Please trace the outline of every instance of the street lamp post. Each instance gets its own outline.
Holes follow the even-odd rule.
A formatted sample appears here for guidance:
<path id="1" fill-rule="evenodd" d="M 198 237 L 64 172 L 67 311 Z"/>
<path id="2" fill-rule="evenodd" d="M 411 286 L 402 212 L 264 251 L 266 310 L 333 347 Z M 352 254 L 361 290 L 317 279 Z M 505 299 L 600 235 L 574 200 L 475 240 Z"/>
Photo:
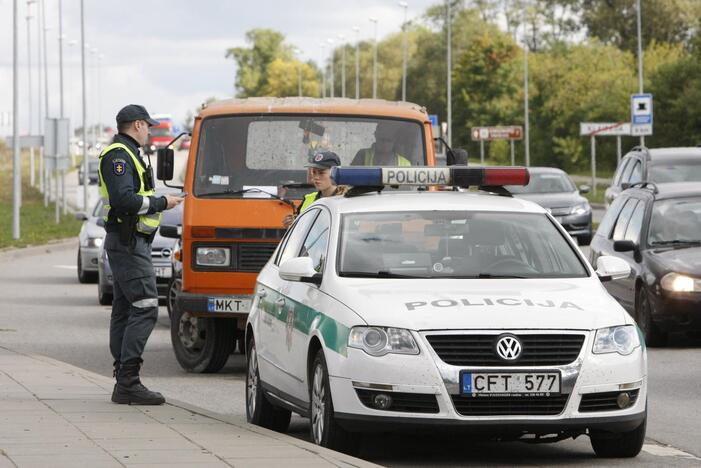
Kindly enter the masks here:
<path id="1" fill-rule="evenodd" d="M 41 12 L 41 23 L 43 35 L 43 57 L 44 79 L 44 105 L 45 115 L 48 119 L 50 110 L 49 107 L 49 78 L 48 71 L 47 48 L 47 32 L 51 29 L 46 26 L 46 20 L 44 0 L 40 0 Z M 39 162 L 40 182 L 40 190 L 44 195 L 44 206 L 48 207 L 48 179 L 44 165 L 44 159 L 43 146 Z"/>
<path id="2" fill-rule="evenodd" d="M 334 66 L 334 61 L 335 55 L 333 46 L 334 40 L 330 38 L 326 40 L 328 42 L 331 55 L 330 68 L 330 97 L 333 98 L 335 92 L 334 87 L 335 89 Z"/>
<path id="3" fill-rule="evenodd" d="M 447 26 L 447 128 L 448 136 L 447 134 L 448 146 L 452 146 L 452 49 L 452 36 L 451 27 L 452 23 L 451 2 L 453 0 L 447 0 L 447 20 L 446 18 Z"/>
<path id="4" fill-rule="evenodd" d="M 368 19 L 374 23 L 374 33 L 373 56 L 373 76 L 372 95 L 373 99 L 377 99 L 377 38 L 378 18 L 372 17 Z"/>
<path id="5" fill-rule="evenodd" d="M 402 26 L 402 46 L 403 64 L 402 87 L 402 101 L 406 101 L 406 89 L 407 67 L 407 33 L 406 29 L 407 23 L 407 17 L 408 3 L 404 1 L 401 1 L 397 4 L 404 9 L 404 20 Z"/>
<path id="6" fill-rule="evenodd" d="M 83 208 L 86 213 L 88 209 L 88 168 L 86 132 L 86 84 L 85 61 L 85 32 L 84 9 L 84 0 L 80 0 L 81 34 L 81 63 L 82 85 L 82 132 L 83 144 L 82 148 L 83 164 Z"/>
<path id="7" fill-rule="evenodd" d="M 299 48 L 295 47 L 292 49 L 294 54 L 297 55 L 298 65 L 297 69 L 298 75 L 298 97 L 302 97 L 302 62 L 300 57 L 301 55 L 301 51 Z"/>
<path id="8" fill-rule="evenodd" d="M 326 98 L 326 68 L 324 64 L 325 54 L 325 49 L 326 45 L 322 42 L 320 45 L 322 49 L 322 57 L 323 57 L 321 61 L 322 66 L 321 70 L 322 80 L 322 98 Z"/>
<path id="9" fill-rule="evenodd" d="M 27 14 L 26 18 L 27 26 L 27 66 L 28 80 L 27 84 L 28 94 L 28 110 L 27 114 L 28 120 L 28 134 L 32 136 L 33 125 L 32 118 L 33 120 L 32 111 L 33 103 L 32 88 L 31 39 L 31 20 L 33 17 L 29 12 L 31 5 L 37 0 L 27 0 Z M 34 175 L 34 147 L 30 147 L 30 177 L 31 185 L 33 185 Z M 20 198 L 20 205 L 21 203 L 21 196 Z"/>
<path id="10" fill-rule="evenodd" d="M 355 58 L 355 89 L 356 99 L 360 99 L 360 89 L 359 84 L 360 86 L 359 67 L 359 34 L 360 28 L 356 26 L 352 28 L 356 35 Z"/>
<path id="11" fill-rule="evenodd" d="M 346 51 L 345 36 L 339 33 L 338 37 L 341 43 L 342 52 L 341 57 L 341 93 L 343 98 L 347 97 L 346 96 Z"/>
<path id="12" fill-rule="evenodd" d="M 637 38 L 638 60 L 639 93 L 641 94 L 644 92 L 643 71 L 643 52 L 642 48 L 641 13 L 641 4 L 640 0 L 637 0 L 636 5 Z M 640 137 L 640 145 L 644 147 L 645 145 L 645 138 L 642 134 Z"/>
<path id="13" fill-rule="evenodd" d="M 18 74 L 18 0 L 13 0 L 13 124 L 12 122 L 13 130 L 13 218 L 12 235 L 14 240 L 20 239 L 20 190 L 21 192 L 20 153 L 18 122 L 19 111 L 18 100 L 19 87 Z"/>

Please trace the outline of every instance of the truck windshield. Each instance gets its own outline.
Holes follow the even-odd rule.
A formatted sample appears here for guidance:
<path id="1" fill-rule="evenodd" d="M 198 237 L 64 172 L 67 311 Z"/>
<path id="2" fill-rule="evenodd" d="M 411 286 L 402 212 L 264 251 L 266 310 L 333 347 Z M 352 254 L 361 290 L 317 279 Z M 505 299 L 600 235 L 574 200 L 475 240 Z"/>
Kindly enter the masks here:
<path id="1" fill-rule="evenodd" d="M 426 151 L 420 122 L 363 117 L 291 115 L 279 116 L 264 115 L 212 117 L 204 120 L 200 130 L 194 185 L 194 196 L 250 197 L 255 198 L 267 197 L 264 192 L 296 199 L 293 193 L 282 193 L 282 185 L 293 183 L 299 184 L 307 182 L 305 165 L 320 151 L 332 151 L 339 155 L 342 165 L 373 165 L 398 166 L 426 164 Z"/>

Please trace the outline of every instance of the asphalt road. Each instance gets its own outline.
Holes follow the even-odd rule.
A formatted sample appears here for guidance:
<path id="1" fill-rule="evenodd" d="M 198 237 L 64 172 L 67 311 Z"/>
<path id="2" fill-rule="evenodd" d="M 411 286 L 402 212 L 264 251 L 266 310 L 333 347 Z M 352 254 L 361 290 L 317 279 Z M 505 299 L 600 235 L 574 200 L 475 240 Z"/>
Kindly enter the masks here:
<path id="1" fill-rule="evenodd" d="M 650 382 L 648 436 L 644 450 L 635 460 L 607 460 L 603 462 L 595 458 L 587 437 L 550 444 L 532 445 L 516 442 L 494 442 L 426 434 L 403 436 L 373 436 L 365 439 L 361 457 L 381 464 L 393 466 L 506 466 L 517 464 L 533 466 L 587 466 L 604 464 L 608 466 L 701 466 L 701 441 L 697 428 L 701 409 L 701 371 L 697 364 L 701 354 L 701 344 L 678 339 L 674 348 L 648 350 Z M 107 347 L 110 308 L 98 306 L 96 284 L 78 284 L 75 266 L 77 242 L 75 248 L 56 250 L 14 260 L 0 259 L 0 346 L 22 352 L 43 354 L 107 376 L 111 375 L 111 359 Z M 186 374 L 176 363 L 170 345 L 169 322 L 165 308 L 161 307 L 160 317 L 146 349 L 143 373 L 145 384 L 162 392 L 167 396 L 222 414 L 244 414 L 244 361 L 241 355 L 233 354 L 223 372 L 213 375 Z M 290 431 L 295 437 L 307 438 L 308 421 L 295 417 Z"/>

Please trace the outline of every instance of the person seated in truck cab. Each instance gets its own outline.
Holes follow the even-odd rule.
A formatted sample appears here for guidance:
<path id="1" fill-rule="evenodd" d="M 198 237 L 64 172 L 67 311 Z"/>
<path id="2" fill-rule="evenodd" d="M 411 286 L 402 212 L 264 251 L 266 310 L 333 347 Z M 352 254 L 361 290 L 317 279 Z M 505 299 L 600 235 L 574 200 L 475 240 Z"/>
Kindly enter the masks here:
<path id="1" fill-rule="evenodd" d="M 375 141 L 370 148 L 364 148 L 358 151 L 352 161 L 350 165 L 361 166 L 411 166 L 410 160 L 396 150 L 397 143 L 397 139 L 399 135 L 399 124 L 393 122 L 379 121 L 375 130 Z"/>

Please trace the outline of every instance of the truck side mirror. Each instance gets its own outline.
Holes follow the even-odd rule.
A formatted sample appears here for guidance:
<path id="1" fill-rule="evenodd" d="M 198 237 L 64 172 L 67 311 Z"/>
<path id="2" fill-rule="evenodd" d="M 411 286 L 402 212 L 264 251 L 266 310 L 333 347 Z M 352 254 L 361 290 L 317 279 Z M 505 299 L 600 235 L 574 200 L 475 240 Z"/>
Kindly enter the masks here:
<path id="1" fill-rule="evenodd" d="M 468 154 L 467 150 L 460 148 L 456 148 L 454 149 L 448 150 L 447 155 L 447 165 L 450 166 L 455 165 L 459 165 L 464 166 L 468 164 Z"/>
<path id="2" fill-rule="evenodd" d="M 174 165 L 174 149 L 167 147 L 165 148 L 161 148 L 157 150 L 157 179 L 165 181 L 169 181 L 173 179 Z"/>

